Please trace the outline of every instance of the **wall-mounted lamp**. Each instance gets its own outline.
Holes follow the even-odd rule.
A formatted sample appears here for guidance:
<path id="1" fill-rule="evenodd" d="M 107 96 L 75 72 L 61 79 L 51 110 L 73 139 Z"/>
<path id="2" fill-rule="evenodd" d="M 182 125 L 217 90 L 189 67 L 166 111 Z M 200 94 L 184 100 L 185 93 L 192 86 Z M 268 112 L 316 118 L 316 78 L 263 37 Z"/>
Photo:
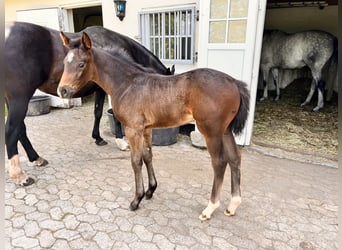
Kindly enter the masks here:
<path id="1" fill-rule="evenodd" d="M 125 16 L 126 8 L 126 0 L 114 0 L 115 9 L 116 11 L 116 15 L 120 20 L 121 22 Z"/>

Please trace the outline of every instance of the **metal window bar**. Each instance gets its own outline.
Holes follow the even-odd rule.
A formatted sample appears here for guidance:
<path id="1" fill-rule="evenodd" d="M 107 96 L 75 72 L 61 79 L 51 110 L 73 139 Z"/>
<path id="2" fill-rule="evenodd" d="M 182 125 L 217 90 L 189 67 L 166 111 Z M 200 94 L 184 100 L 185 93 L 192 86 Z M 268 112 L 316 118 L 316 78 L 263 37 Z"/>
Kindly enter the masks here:
<path id="1" fill-rule="evenodd" d="M 141 41 L 148 41 L 147 47 L 162 60 L 166 61 L 189 62 L 193 62 L 194 58 L 193 59 L 194 25 L 194 7 L 189 8 L 181 8 L 173 10 L 160 11 L 156 10 L 149 13 L 144 13 L 140 16 L 146 16 L 146 23 L 145 27 L 147 29 L 143 35 L 148 36 Z M 153 30 L 147 30 L 149 26 Z M 165 16 L 168 15 L 168 18 Z"/>

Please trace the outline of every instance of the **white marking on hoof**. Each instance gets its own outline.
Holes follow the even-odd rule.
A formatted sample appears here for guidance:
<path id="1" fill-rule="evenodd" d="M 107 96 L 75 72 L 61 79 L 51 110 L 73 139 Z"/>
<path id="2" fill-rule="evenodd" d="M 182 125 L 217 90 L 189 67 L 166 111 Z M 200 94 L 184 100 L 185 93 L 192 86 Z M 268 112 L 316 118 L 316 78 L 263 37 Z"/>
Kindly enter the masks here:
<path id="1" fill-rule="evenodd" d="M 25 183 L 28 178 L 24 171 L 21 169 L 19 159 L 19 155 L 14 155 L 9 161 L 9 177 L 18 184 L 21 185 L 24 183 Z"/>
<path id="2" fill-rule="evenodd" d="M 124 139 L 120 138 L 116 139 L 115 141 L 118 147 L 121 151 L 125 151 L 129 149 L 129 145 Z"/>
<path id="3" fill-rule="evenodd" d="M 241 197 L 239 196 L 235 196 L 234 198 L 233 196 L 227 209 L 227 210 L 224 211 L 224 214 L 228 216 L 232 216 L 234 215 L 237 208 L 241 203 Z"/>
<path id="4" fill-rule="evenodd" d="M 205 221 L 210 219 L 213 212 L 220 206 L 220 202 L 219 201 L 215 203 L 212 203 L 210 200 L 209 203 L 207 207 L 203 210 L 199 217 L 200 220 Z"/>

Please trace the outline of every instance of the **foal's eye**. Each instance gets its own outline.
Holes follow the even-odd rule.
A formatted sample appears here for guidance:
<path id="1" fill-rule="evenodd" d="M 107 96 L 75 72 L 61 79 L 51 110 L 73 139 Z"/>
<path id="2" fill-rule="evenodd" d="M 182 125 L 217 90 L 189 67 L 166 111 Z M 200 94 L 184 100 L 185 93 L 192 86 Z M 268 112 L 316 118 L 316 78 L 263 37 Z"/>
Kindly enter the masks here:
<path id="1" fill-rule="evenodd" d="M 84 62 L 80 62 L 79 64 L 79 68 L 84 68 L 85 64 Z"/>

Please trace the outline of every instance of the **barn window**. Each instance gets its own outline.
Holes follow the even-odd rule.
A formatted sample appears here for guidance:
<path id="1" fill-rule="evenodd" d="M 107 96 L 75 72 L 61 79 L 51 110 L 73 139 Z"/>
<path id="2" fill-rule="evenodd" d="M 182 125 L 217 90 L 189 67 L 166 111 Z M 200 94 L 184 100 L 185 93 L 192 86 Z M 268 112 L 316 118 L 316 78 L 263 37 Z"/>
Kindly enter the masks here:
<path id="1" fill-rule="evenodd" d="M 210 9 L 209 39 L 209 43 L 245 43 L 246 35 L 247 22 L 248 12 L 248 0 L 211 0 Z"/>
<path id="2" fill-rule="evenodd" d="M 149 10 L 143 11 L 140 15 L 141 40 L 143 45 L 145 46 L 160 59 L 165 63 L 193 63 L 194 57 L 194 46 L 195 8 L 194 6 L 181 7 L 170 9 L 165 9 Z"/>

